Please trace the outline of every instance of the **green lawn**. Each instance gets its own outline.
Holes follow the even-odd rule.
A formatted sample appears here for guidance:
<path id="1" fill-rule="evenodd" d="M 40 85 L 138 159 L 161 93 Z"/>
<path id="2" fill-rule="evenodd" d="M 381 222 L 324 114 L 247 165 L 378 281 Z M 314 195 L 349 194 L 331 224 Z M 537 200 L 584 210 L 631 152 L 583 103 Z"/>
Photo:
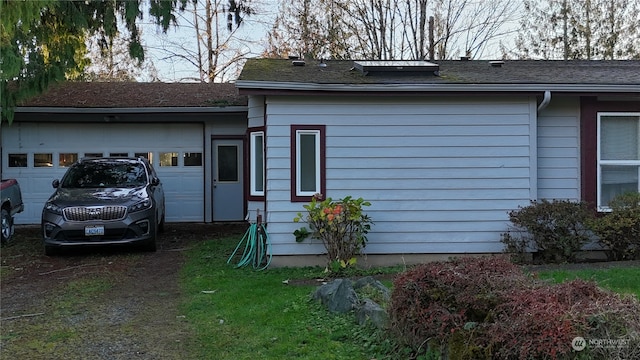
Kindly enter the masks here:
<path id="1" fill-rule="evenodd" d="M 188 260 L 181 274 L 182 285 L 186 298 L 182 310 L 188 322 L 193 325 L 197 336 L 190 358 L 205 359 L 371 359 L 384 342 L 377 339 L 378 334 L 371 328 L 356 325 L 354 316 L 338 316 L 330 314 L 309 296 L 316 286 L 289 285 L 282 282 L 289 279 L 315 278 L 323 276 L 323 269 L 318 267 L 300 268 L 269 268 L 263 271 L 256 271 L 251 266 L 238 269 L 226 262 L 241 236 L 201 243 L 189 251 Z"/>
<path id="2" fill-rule="evenodd" d="M 332 315 L 310 298 L 314 285 L 304 286 L 285 284 L 286 279 L 311 279 L 324 276 L 323 269 L 318 267 L 298 268 L 269 268 L 263 271 L 257 271 L 250 267 L 238 269 L 226 263 L 228 258 L 241 238 L 242 234 L 222 239 L 203 242 L 188 251 L 186 264 L 181 273 L 182 288 L 185 294 L 185 300 L 181 309 L 187 321 L 193 327 L 196 337 L 190 347 L 192 352 L 188 357 L 195 359 L 350 359 L 402 359 L 408 357 L 406 353 L 383 334 L 370 327 L 358 327 L 353 315 Z M 640 298 L 640 268 L 617 268 L 613 269 L 569 271 L 547 271 L 538 273 L 540 278 L 560 282 L 576 278 L 591 279 L 596 281 L 602 286 L 617 292 L 634 294 Z M 400 271 L 397 267 L 386 271 Z"/>
<path id="3" fill-rule="evenodd" d="M 621 268 L 597 269 L 571 270 L 565 270 L 543 271 L 538 274 L 541 279 L 547 279 L 558 283 L 578 278 L 586 280 L 591 280 L 595 281 L 602 287 L 619 293 L 628 294 L 633 294 L 640 299 L 640 267 L 619 267 Z"/>

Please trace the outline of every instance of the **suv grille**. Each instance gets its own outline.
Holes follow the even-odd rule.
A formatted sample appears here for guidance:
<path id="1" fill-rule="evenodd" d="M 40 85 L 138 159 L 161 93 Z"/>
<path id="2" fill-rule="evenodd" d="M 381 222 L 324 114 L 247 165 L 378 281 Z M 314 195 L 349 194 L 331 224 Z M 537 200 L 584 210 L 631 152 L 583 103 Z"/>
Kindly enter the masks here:
<path id="1" fill-rule="evenodd" d="M 123 219 L 126 215 L 127 208 L 124 206 L 97 206 L 93 207 L 69 207 L 64 209 L 64 217 L 70 221 L 82 221 L 101 220 L 106 221 Z"/>

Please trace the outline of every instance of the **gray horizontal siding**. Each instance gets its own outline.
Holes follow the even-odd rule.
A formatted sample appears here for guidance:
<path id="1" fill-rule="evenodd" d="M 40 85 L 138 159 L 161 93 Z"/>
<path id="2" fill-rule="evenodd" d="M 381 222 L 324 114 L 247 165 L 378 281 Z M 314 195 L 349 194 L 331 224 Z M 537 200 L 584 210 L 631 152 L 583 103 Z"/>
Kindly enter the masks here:
<path id="1" fill-rule="evenodd" d="M 579 134 L 579 102 L 577 98 L 554 98 L 548 107 L 541 112 L 538 117 L 538 199 L 559 199 L 580 200 L 580 173 Z"/>
<path id="2" fill-rule="evenodd" d="M 292 222 L 297 212 L 303 212 L 303 203 L 291 203 L 290 198 L 290 124 L 326 124 L 327 195 L 335 199 L 346 196 L 361 197 L 373 203 L 366 210 L 375 223 L 369 237 L 366 253 L 443 253 L 492 252 L 501 250 L 500 233 L 506 230 L 508 223 L 507 212 L 529 202 L 535 188 L 531 141 L 531 129 L 535 114 L 530 114 L 536 102 L 526 97 L 513 100 L 492 98 L 457 100 L 448 98 L 436 99 L 333 98 L 319 99 L 289 97 L 285 98 L 268 98 L 267 157 L 267 190 L 269 231 L 275 254 L 315 254 L 324 252 L 324 248 L 315 241 L 297 244 L 291 232 L 303 225 Z"/>
<path id="3" fill-rule="evenodd" d="M 259 127 L 264 125 L 264 96 L 251 96 L 248 101 L 248 127 L 250 128 L 255 127 Z"/>

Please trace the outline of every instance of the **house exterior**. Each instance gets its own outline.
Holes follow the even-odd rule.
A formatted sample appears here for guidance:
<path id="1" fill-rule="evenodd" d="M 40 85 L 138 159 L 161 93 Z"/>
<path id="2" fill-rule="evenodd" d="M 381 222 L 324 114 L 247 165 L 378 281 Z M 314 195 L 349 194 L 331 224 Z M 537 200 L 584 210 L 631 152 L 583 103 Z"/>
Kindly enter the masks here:
<path id="1" fill-rule="evenodd" d="M 95 156 L 144 156 L 150 159 L 163 183 L 166 195 L 166 222 L 196 222 L 245 221 L 246 205 L 244 190 L 244 141 L 247 125 L 247 96 L 239 96 L 234 84 L 221 84 L 107 83 L 103 82 L 83 83 L 71 82 L 53 86 L 41 95 L 16 108 L 15 121 L 10 125 L 2 123 L 0 163 L 3 178 L 17 178 L 23 191 L 25 211 L 15 218 L 17 224 L 39 224 L 43 205 L 53 191 L 52 180 L 61 178 L 69 165 L 79 158 Z"/>
<path id="2" fill-rule="evenodd" d="M 323 245 L 315 240 L 296 243 L 293 232 L 303 225 L 292 220 L 316 192 L 335 199 L 350 196 L 372 202 L 365 210 L 374 222 L 361 264 L 411 263 L 463 254 L 501 253 L 500 235 L 509 228 L 508 212 L 537 199 L 585 200 L 600 211 L 607 211 L 607 204 L 618 192 L 640 189 L 640 61 L 440 61 L 434 62 L 308 61 L 281 59 L 250 59 L 235 84 L 65 83 L 18 107 L 13 125 L 1 125 L 0 167 L 3 178 L 17 178 L 23 190 L 25 211 L 15 218 L 18 224 L 39 224 L 42 206 L 52 191 L 51 181 L 62 176 L 70 162 L 85 156 L 148 156 L 165 185 L 168 222 L 203 222 L 256 221 L 258 213 L 266 221 L 274 256 L 272 266 L 325 264 Z"/>
<path id="3" fill-rule="evenodd" d="M 241 95 L 248 95 L 249 213 L 264 213 L 277 264 L 308 264 L 325 261 L 317 256 L 325 251 L 319 241 L 296 242 L 292 232 L 302 225 L 291 221 L 316 192 L 335 199 L 347 196 L 369 200 L 372 205 L 365 209 L 374 222 L 368 238 L 365 261 L 371 264 L 412 262 L 453 255 L 502 252 L 501 234 L 509 228 L 508 212 L 537 199 L 585 200 L 600 211 L 606 211 L 609 199 L 623 191 L 640 189 L 640 61 L 438 61 L 434 64 L 421 62 L 315 61 L 256 59 L 247 61 L 236 84 Z"/>

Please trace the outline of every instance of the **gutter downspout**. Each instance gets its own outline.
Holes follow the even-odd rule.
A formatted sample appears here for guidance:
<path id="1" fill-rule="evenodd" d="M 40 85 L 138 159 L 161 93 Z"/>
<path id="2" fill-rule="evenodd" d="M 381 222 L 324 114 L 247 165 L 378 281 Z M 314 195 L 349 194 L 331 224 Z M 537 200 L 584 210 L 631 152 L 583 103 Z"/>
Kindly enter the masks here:
<path id="1" fill-rule="evenodd" d="M 542 102 L 538 105 L 537 110 L 538 113 L 546 108 L 549 104 L 551 100 L 551 93 L 548 89 L 544 92 L 544 96 Z"/>

